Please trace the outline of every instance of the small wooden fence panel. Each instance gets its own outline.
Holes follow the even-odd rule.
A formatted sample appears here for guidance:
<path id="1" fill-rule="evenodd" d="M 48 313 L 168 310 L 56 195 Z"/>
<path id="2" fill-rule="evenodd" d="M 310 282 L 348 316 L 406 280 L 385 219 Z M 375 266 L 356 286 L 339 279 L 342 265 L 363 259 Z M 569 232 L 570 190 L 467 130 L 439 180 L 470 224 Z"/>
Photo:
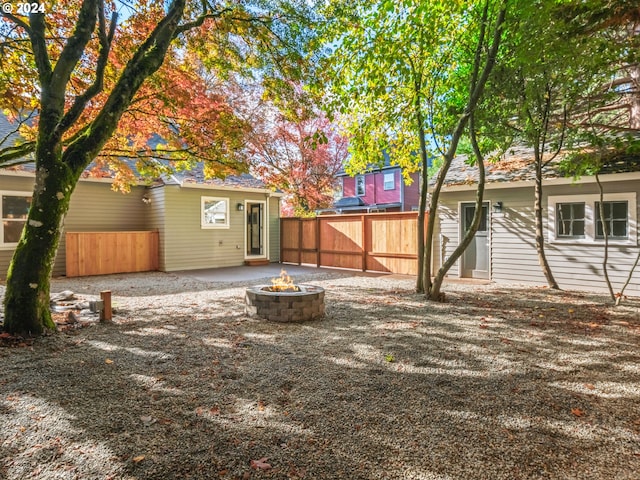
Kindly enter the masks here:
<path id="1" fill-rule="evenodd" d="M 131 231 L 129 232 L 66 232 L 65 237 L 66 267 L 66 276 L 71 277 L 133 272 L 153 271 L 158 269 L 158 231 Z"/>
<path id="2" fill-rule="evenodd" d="M 400 212 L 394 213 L 351 214 L 341 215 L 321 216 L 314 218 L 281 218 L 281 259 L 282 263 L 311 264 L 318 266 L 345 268 L 366 271 L 375 271 L 405 274 L 417 274 L 417 212 Z"/>

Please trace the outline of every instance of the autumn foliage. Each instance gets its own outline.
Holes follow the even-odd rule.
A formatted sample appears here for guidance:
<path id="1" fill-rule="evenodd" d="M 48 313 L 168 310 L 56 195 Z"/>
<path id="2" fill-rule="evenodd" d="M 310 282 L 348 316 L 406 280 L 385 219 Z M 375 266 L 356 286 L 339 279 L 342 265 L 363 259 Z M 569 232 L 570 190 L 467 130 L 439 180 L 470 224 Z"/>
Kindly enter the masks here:
<path id="1" fill-rule="evenodd" d="M 257 132 L 250 138 L 250 149 L 256 163 L 255 171 L 268 184 L 283 191 L 286 195 L 285 214 L 306 215 L 317 209 L 329 206 L 333 200 L 333 193 L 336 187 L 336 173 L 340 170 L 347 155 L 347 139 L 339 134 L 327 118 L 321 115 L 293 120 L 287 120 L 284 115 L 279 114 L 268 125 L 265 132 Z"/>
<path id="2" fill-rule="evenodd" d="M 194 35 L 172 44 L 162 66 L 139 89 L 118 123 L 118 127 L 84 176 L 115 176 L 115 187 L 126 191 L 141 176 L 155 177 L 172 169 L 188 169 L 194 161 L 203 161 L 208 176 L 223 176 L 248 169 L 244 148 L 244 137 L 248 130 L 247 124 L 236 115 L 226 99 L 222 79 L 214 73 L 206 74 L 204 63 L 207 52 L 185 47 L 195 39 Z M 67 143 L 82 132 L 103 107 L 119 76 L 139 44 L 143 42 L 164 14 L 162 2 L 140 2 L 135 10 L 128 11 L 126 19 L 118 22 L 112 32 L 113 40 L 104 72 L 102 90 L 89 101 L 77 121 L 64 133 Z M 36 141 L 38 129 L 38 115 L 29 115 L 38 108 L 38 89 L 36 81 L 2 81 L 2 106 L 14 121 L 30 118 L 18 128 L 27 143 Z M 70 79 L 65 108 L 69 111 L 80 92 L 87 91 L 94 82 L 101 44 L 96 37 L 91 40 Z M 47 13 L 47 33 L 52 37 L 68 38 L 72 34 L 77 17 L 68 13 L 80 9 L 79 2 L 60 2 Z M 7 53 L 1 69 L 4 78 L 37 78 L 35 66 L 24 53 L 20 54 L 6 42 L 2 53 Z M 60 53 L 59 43 L 50 41 L 47 45 L 53 64 Z M 214 20 L 206 20 L 201 31 L 215 30 Z M 15 26 L 13 34 L 18 42 L 21 28 Z M 114 3 L 107 6 L 107 13 L 115 11 Z"/>

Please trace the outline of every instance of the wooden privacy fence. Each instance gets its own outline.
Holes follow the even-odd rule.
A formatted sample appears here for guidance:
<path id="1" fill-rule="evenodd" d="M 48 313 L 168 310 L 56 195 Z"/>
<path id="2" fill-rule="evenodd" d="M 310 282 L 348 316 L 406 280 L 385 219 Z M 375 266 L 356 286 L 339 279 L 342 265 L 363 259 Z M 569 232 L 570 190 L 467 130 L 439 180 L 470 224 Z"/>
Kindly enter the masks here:
<path id="1" fill-rule="evenodd" d="M 318 266 L 345 268 L 366 271 L 375 271 L 417 275 L 417 212 L 399 212 L 393 213 L 348 214 L 341 215 L 321 216 L 314 218 L 281 218 L 281 259 L 282 263 L 311 264 Z"/>
<path id="2" fill-rule="evenodd" d="M 65 236 L 66 270 L 66 276 L 70 277 L 132 272 L 153 271 L 158 269 L 158 231 L 130 231 L 128 232 L 67 232 Z"/>

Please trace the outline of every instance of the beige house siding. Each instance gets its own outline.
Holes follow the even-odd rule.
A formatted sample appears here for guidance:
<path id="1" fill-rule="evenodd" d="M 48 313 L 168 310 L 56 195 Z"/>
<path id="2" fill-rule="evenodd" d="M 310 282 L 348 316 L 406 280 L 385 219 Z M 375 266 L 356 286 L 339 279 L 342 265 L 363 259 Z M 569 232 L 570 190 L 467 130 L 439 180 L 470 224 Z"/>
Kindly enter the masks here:
<path id="1" fill-rule="evenodd" d="M 246 212 L 237 210 L 237 204 L 245 205 L 247 201 L 261 201 L 266 203 L 268 194 L 257 192 L 249 192 L 237 190 L 225 190 L 172 186 L 165 186 L 157 190 L 164 190 L 162 194 L 154 192 L 154 197 L 161 194 L 164 198 L 164 215 L 155 217 L 151 227 L 160 230 L 160 268 L 164 271 L 174 271 L 243 265 L 245 259 L 245 218 Z M 201 197 L 219 197 L 229 199 L 229 228 L 201 228 Z M 272 217 L 268 222 L 269 251 L 272 251 L 274 221 Z M 270 198 L 269 205 L 278 199 Z"/>
<path id="2" fill-rule="evenodd" d="M 273 261 L 279 261 L 279 197 L 269 197 L 269 193 L 238 190 L 183 187 L 171 185 L 150 188 L 144 187 L 134 187 L 128 195 L 112 191 L 108 182 L 82 180 L 78 184 L 71 198 L 70 207 L 63 224 L 63 232 L 53 268 L 53 276 L 64 275 L 66 261 L 64 232 L 157 230 L 159 234 L 159 270 L 170 271 L 242 265 L 245 261 L 246 241 L 246 211 L 237 210 L 238 203 L 245 206 L 247 202 L 263 202 L 268 208 L 265 226 L 265 257 Z M 203 197 L 221 197 L 229 199 L 230 228 L 201 228 L 201 198 Z M 0 192 L 31 192 L 33 188 L 33 176 L 19 174 L 0 175 Z M 0 278 L 4 278 L 14 251 L 12 245 L 0 249 Z"/>
<path id="3" fill-rule="evenodd" d="M 0 178 L 0 191 L 5 192 L 32 192 L 34 180 L 32 176 L 8 175 L 2 175 Z M 0 278 L 6 278 L 6 274 L 13 255 L 14 249 L 13 247 L 0 247 Z"/>
<path id="4" fill-rule="evenodd" d="M 145 229 L 145 222 L 144 203 L 140 200 L 145 190 L 141 187 L 134 187 L 129 195 L 111 191 L 111 184 L 100 182 L 80 181 L 72 195 L 68 212 L 64 220 L 62 233 L 53 269 L 53 276 L 64 275 L 66 258 L 64 231 L 107 231 L 140 230 Z M 0 180 L 0 191 L 32 192 L 34 180 L 33 176 L 21 175 L 1 175 Z M 14 247 L 2 247 L 0 251 L 0 277 L 6 278 L 6 273 L 14 251 Z"/>
<path id="5" fill-rule="evenodd" d="M 280 262 L 280 197 L 271 197 L 269 201 L 269 258 L 271 262 Z"/>
<path id="6" fill-rule="evenodd" d="M 547 285 L 540 268 L 535 247 L 535 232 L 533 202 L 533 186 L 517 188 L 487 188 L 485 198 L 493 203 L 500 200 L 503 204 L 503 213 L 490 213 L 491 279 L 498 283 L 523 283 L 537 285 Z M 603 245 L 597 244 L 561 243 L 549 240 L 549 196 L 575 196 L 576 201 L 583 201 L 586 195 L 594 195 L 598 192 L 596 184 L 579 184 L 553 185 L 544 187 L 543 218 L 545 234 L 545 250 L 552 271 L 561 288 L 600 291 L 606 291 L 602 267 Z M 442 200 L 439 208 L 435 247 L 434 266 L 439 268 L 441 256 L 449 255 L 459 242 L 459 202 L 474 202 L 474 192 L 470 191 L 442 192 Z M 634 245 L 610 245 L 609 250 L 609 275 L 614 284 L 614 290 L 620 290 L 638 253 L 637 234 L 632 238 Z M 636 204 L 629 206 L 639 212 L 640 186 L 636 181 L 605 182 L 605 193 L 636 193 Z M 640 295 L 640 271 L 635 273 L 632 281 L 626 292 L 631 295 Z M 449 271 L 449 276 L 455 277 L 459 276 L 458 264 Z"/>
<path id="7" fill-rule="evenodd" d="M 147 206 L 148 213 L 146 217 L 146 230 L 158 230 L 158 252 L 159 256 L 158 263 L 158 267 L 160 271 L 166 271 L 165 258 L 165 246 L 166 228 L 164 211 L 166 207 L 166 201 L 165 197 L 166 187 L 154 187 L 147 190 L 146 195 L 149 202 Z"/>
<path id="8" fill-rule="evenodd" d="M 145 192 L 145 187 L 133 187 L 129 193 L 114 192 L 111 188 L 111 184 L 104 182 L 80 181 L 72 195 L 68 212 L 64 220 L 63 231 L 54 265 L 53 275 L 64 275 L 66 267 L 65 240 L 64 232 L 136 231 L 146 229 L 146 219 L 149 208 L 141 199 Z"/>

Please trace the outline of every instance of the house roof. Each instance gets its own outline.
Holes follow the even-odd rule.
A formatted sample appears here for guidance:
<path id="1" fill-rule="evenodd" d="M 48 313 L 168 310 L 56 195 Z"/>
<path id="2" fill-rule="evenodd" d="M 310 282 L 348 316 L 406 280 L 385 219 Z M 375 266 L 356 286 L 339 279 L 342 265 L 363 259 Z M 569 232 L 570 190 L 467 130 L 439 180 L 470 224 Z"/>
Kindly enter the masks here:
<path id="1" fill-rule="evenodd" d="M 524 147 L 515 147 L 510 149 L 493 162 L 487 164 L 485 170 L 486 183 L 526 182 L 535 180 L 535 169 L 532 150 Z M 470 187 L 476 185 L 478 181 L 478 170 L 476 166 L 467 164 L 467 155 L 457 157 L 453 160 L 444 185 L 448 187 L 469 185 Z M 628 154 L 612 154 L 601 169 L 600 174 L 606 174 L 636 172 L 640 171 L 640 156 Z M 561 178 L 572 178 L 572 174 L 564 172 L 560 167 L 560 163 L 564 156 L 560 155 L 543 169 L 543 178 L 547 180 Z M 432 178 L 430 183 L 434 183 L 436 178 Z"/>
<path id="2" fill-rule="evenodd" d="M 229 175 L 223 179 L 219 178 L 207 178 L 205 177 L 202 163 L 198 163 L 196 167 L 192 170 L 177 172 L 170 177 L 174 182 L 181 185 L 190 184 L 194 184 L 212 187 L 222 187 L 242 189 L 266 189 L 268 188 L 263 181 L 247 173 L 243 173 L 238 175 Z"/>
<path id="3" fill-rule="evenodd" d="M 209 179 L 205 178 L 203 165 L 200 161 L 192 170 L 179 172 L 161 180 L 160 184 L 173 185 L 183 185 L 188 184 L 193 186 L 198 185 L 209 187 L 229 188 L 241 190 L 269 190 L 265 183 L 249 174 L 230 175 L 223 179 L 217 178 Z M 5 115 L 0 113 L 0 141 L 5 145 L 13 145 L 20 137 L 16 130 L 16 125 L 10 123 Z M 110 169 L 96 169 L 96 165 L 92 162 L 85 171 L 81 179 L 88 180 L 112 181 L 113 173 Z M 10 167 L 0 168 L 0 172 L 4 171 L 23 172 L 27 174 L 32 174 L 36 171 L 34 163 L 26 163 Z M 126 161 L 134 173 L 139 177 L 135 164 L 135 160 Z"/>

